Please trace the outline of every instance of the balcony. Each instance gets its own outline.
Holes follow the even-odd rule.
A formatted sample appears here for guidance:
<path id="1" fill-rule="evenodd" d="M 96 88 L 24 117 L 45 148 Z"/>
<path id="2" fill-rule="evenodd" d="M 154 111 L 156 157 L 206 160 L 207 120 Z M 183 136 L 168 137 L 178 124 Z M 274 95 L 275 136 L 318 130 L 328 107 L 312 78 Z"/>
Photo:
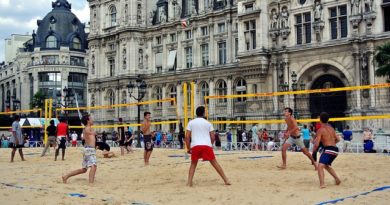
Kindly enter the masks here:
<path id="1" fill-rule="evenodd" d="M 63 65 L 74 66 L 83 67 L 87 67 L 87 64 L 84 62 L 67 62 L 51 61 L 38 61 L 34 62 L 29 62 L 27 65 L 27 67 L 31 67 L 45 65 L 45 66 L 48 65 Z"/>

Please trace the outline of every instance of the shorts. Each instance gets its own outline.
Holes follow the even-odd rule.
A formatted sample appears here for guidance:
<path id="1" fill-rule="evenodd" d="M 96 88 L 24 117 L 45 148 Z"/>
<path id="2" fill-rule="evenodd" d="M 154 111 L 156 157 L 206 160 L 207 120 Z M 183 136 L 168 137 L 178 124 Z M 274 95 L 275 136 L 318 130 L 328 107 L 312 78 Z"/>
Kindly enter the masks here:
<path id="1" fill-rule="evenodd" d="M 293 137 L 295 136 L 290 136 L 286 141 L 285 143 L 292 145 L 294 144 L 298 146 L 302 149 L 303 148 L 305 148 L 304 144 L 301 138 L 299 137 L 301 136 Z"/>
<path id="2" fill-rule="evenodd" d="M 351 143 L 351 141 L 344 140 L 343 145 L 345 150 L 346 149 L 349 147 L 350 147 Z"/>
<path id="3" fill-rule="evenodd" d="M 77 145 L 77 140 L 72 140 L 72 145 Z"/>
<path id="4" fill-rule="evenodd" d="M 154 144 L 153 144 L 152 140 L 152 136 L 150 135 L 144 135 L 144 139 L 145 147 L 144 146 L 145 151 L 153 151 Z"/>
<path id="5" fill-rule="evenodd" d="M 8 146 L 10 148 L 16 148 L 14 149 L 18 148 L 22 148 L 25 146 L 23 144 L 19 145 L 21 144 L 17 145 L 14 143 L 10 142 Z"/>
<path id="6" fill-rule="evenodd" d="M 210 161 L 215 159 L 214 151 L 213 151 L 212 147 L 210 147 L 206 145 L 200 145 L 192 147 L 191 152 L 191 160 L 194 161 L 198 161 L 201 157 L 203 160 L 204 161 Z"/>
<path id="7" fill-rule="evenodd" d="M 133 140 L 131 140 L 127 142 L 126 141 L 124 145 L 127 146 L 132 146 Z"/>
<path id="8" fill-rule="evenodd" d="M 57 137 L 55 136 L 49 136 L 48 139 L 48 145 L 56 145 L 57 141 Z"/>
<path id="9" fill-rule="evenodd" d="M 252 139 L 253 144 L 259 145 L 260 143 L 258 136 L 253 136 Z"/>
<path id="10" fill-rule="evenodd" d="M 66 137 L 64 136 L 57 136 L 57 142 L 58 148 L 62 149 L 66 149 Z"/>
<path id="11" fill-rule="evenodd" d="M 86 169 L 94 165 L 96 166 L 97 165 L 96 152 L 95 148 L 91 147 L 84 147 L 83 152 L 83 157 L 82 168 Z"/>
<path id="12" fill-rule="evenodd" d="M 125 146 L 125 141 L 124 140 L 120 140 L 119 142 L 119 146 L 122 146 L 120 147 Z"/>
<path id="13" fill-rule="evenodd" d="M 221 147 L 221 141 L 215 141 L 215 146 L 217 147 Z"/>
<path id="14" fill-rule="evenodd" d="M 320 163 L 330 166 L 334 160 L 338 155 L 338 151 L 339 151 L 338 147 L 332 146 L 328 146 L 323 148 L 325 149 L 321 155 L 319 162 Z"/>

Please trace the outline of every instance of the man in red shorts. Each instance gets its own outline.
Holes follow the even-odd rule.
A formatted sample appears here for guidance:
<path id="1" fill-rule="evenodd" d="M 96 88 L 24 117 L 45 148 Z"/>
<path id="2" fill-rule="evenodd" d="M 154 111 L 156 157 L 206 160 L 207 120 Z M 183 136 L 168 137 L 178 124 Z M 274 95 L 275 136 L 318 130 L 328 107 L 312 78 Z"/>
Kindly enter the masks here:
<path id="1" fill-rule="evenodd" d="M 211 123 L 204 119 L 205 109 L 202 105 L 196 109 L 196 113 L 197 117 L 189 122 L 186 131 L 185 141 L 188 152 L 191 156 L 191 165 L 189 170 L 188 181 L 187 186 L 192 186 L 192 182 L 196 167 L 199 159 L 201 158 L 205 161 L 210 161 L 211 165 L 213 166 L 224 181 L 226 185 L 231 185 L 231 184 L 225 175 L 222 168 L 218 163 L 216 159 L 211 145 L 215 142 L 214 129 Z"/>

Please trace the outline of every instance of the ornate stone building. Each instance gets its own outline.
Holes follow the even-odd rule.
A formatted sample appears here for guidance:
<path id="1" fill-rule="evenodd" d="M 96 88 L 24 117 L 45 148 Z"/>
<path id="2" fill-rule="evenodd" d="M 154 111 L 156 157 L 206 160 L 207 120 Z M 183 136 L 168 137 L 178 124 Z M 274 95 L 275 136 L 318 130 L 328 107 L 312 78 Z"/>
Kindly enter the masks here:
<path id="1" fill-rule="evenodd" d="M 389 0 L 265 0 L 93 0 L 89 0 L 91 12 L 91 31 L 89 37 L 90 56 L 89 69 L 89 105 L 106 105 L 135 101 L 129 96 L 126 85 L 140 75 L 147 81 L 148 93 L 144 100 L 160 99 L 175 96 L 178 100 L 179 116 L 182 116 L 183 100 L 182 86 L 184 82 L 195 81 L 195 106 L 204 104 L 203 95 L 223 95 L 282 91 L 293 83 L 292 73 L 296 73 L 296 82 L 304 89 L 314 89 L 328 87 L 341 87 L 379 83 L 387 80 L 374 76 L 375 66 L 373 59 L 375 48 L 390 39 Z M 315 117 L 322 111 L 327 111 L 333 116 L 370 115 L 388 110 L 389 95 L 388 90 L 379 97 L 378 93 L 342 92 L 317 96 L 311 95 L 293 100 L 288 96 L 264 100 L 254 98 L 218 100 L 210 105 L 210 118 L 215 119 L 270 119 L 280 116 L 280 111 L 285 105 L 297 108 L 301 117 Z M 134 122 L 136 117 L 136 107 L 94 111 L 96 121 L 101 123 L 121 117 L 128 121 Z M 175 111 L 168 105 L 157 104 L 142 107 L 152 112 L 153 118 L 157 120 L 170 120 L 176 118 Z M 383 121 L 355 122 L 352 127 L 358 128 L 365 122 L 375 128 L 389 125 Z M 227 129 L 223 125 L 218 129 Z M 161 129 L 168 130 L 168 126 Z"/>
<path id="2" fill-rule="evenodd" d="M 65 87 L 70 88 L 78 94 L 78 100 L 81 106 L 86 105 L 88 68 L 86 63 L 87 51 L 87 36 L 84 30 L 85 26 L 71 11 L 71 5 L 65 0 L 57 0 L 52 3 L 53 10 L 46 15 L 43 19 L 37 21 L 37 32 L 32 34 L 32 39 L 24 44 L 19 50 L 14 61 L 0 66 L 0 107 L 1 111 L 10 110 L 20 109 L 30 109 L 30 104 L 34 94 L 40 91 L 44 93 L 47 98 L 54 98 L 57 102 L 57 97 L 63 95 L 62 91 Z M 15 104 L 15 102 L 20 101 L 20 105 Z M 61 98 L 63 105 L 65 98 Z"/>

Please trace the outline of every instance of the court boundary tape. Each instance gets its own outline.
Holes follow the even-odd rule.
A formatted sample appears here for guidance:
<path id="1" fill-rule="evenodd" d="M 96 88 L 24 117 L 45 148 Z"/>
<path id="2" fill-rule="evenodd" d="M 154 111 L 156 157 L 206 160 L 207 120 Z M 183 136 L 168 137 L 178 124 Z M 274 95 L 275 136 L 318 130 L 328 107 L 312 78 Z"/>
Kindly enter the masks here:
<path id="1" fill-rule="evenodd" d="M 365 192 L 358 194 L 342 198 L 334 199 L 336 200 L 331 200 L 323 202 L 318 203 L 315 205 L 322 205 L 331 204 L 335 204 L 335 203 L 344 201 L 345 199 L 356 198 L 360 196 L 364 196 L 369 194 L 373 192 L 382 191 L 387 190 L 385 189 L 390 189 L 390 186 L 382 186 L 384 187 L 380 187 L 367 192 Z"/>

